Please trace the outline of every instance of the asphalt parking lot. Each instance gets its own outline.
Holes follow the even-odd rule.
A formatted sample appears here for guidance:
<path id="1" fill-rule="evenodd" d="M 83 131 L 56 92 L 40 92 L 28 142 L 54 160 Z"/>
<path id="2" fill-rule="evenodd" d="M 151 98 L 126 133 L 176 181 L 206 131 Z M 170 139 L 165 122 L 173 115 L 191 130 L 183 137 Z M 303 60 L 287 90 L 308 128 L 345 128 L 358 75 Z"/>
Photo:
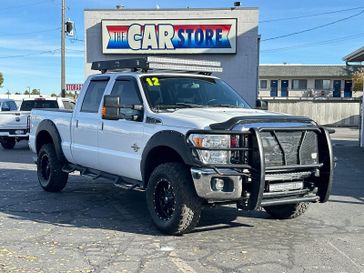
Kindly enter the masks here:
<path id="1" fill-rule="evenodd" d="M 364 272 L 364 150 L 357 147 L 356 132 L 349 129 L 337 132 L 334 149 L 337 162 L 333 192 L 329 202 L 324 204 L 312 204 L 307 213 L 297 219 L 281 221 L 271 219 L 264 211 L 252 212 L 242 212 L 228 206 L 205 210 L 200 223 L 195 232 L 178 237 L 161 235 L 154 227 L 146 209 L 144 193 L 137 191 L 127 191 L 116 188 L 107 181 L 93 181 L 77 175 L 72 175 L 66 188 L 62 193 L 53 194 L 42 191 L 38 185 L 31 153 L 24 142 L 17 144 L 14 151 L 0 150 L 0 272 L 164 272 L 310 272 Z"/>

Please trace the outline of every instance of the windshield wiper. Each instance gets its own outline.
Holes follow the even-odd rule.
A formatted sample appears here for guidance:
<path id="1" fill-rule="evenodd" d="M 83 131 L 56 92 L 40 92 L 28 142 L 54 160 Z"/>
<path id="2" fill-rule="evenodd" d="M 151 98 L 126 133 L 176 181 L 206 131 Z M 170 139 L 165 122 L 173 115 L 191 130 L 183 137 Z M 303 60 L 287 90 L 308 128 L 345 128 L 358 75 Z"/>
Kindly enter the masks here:
<path id="1" fill-rule="evenodd" d="M 154 110 L 160 111 L 163 111 L 174 112 L 176 109 L 175 105 L 156 105 L 152 107 Z"/>
<path id="2" fill-rule="evenodd" d="M 177 103 L 174 105 L 178 106 L 182 106 L 188 108 L 199 108 L 204 107 L 203 105 L 191 103 Z"/>
<path id="3" fill-rule="evenodd" d="M 210 105 L 207 107 L 219 107 L 234 108 L 242 108 L 240 107 L 235 105 L 229 104 L 213 104 L 215 105 Z"/>
<path id="4" fill-rule="evenodd" d="M 196 108 L 205 107 L 202 105 L 190 103 L 177 103 L 175 104 L 167 105 L 161 104 L 155 105 L 153 108 L 157 110 L 173 110 L 173 111 L 184 108 Z"/>

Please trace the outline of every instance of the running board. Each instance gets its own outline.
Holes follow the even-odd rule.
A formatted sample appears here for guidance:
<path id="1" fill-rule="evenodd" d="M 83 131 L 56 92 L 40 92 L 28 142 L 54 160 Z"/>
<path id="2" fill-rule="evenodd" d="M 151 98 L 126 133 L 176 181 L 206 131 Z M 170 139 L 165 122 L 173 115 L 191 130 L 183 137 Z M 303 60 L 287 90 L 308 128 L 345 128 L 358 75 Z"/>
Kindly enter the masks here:
<path id="1" fill-rule="evenodd" d="M 86 176 L 94 180 L 101 178 L 103 178 L 109 180 L 113 182 L 114 186 L 127 190 L 136 189 L 134 188 L 140 187 L 138 188 L 143 188 L 143 183 L 140 181 L 128 178 L 122 177 L 97 170 L 80 166 L 79 165 L 71 164 L 66 164 L 62 169 L 62 171 L 67 173 L 71 173 L 75 171 L 79 171 L 82 176 Z"/>

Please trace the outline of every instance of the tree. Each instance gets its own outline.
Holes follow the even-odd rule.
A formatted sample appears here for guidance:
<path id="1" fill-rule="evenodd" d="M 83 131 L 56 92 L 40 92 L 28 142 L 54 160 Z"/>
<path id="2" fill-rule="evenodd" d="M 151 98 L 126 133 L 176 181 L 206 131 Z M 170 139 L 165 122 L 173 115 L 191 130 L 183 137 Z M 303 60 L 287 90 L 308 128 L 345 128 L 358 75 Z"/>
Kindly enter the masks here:
<path id="1" fill-rule="evenodd" d="M 75 93 L 74 93 L 70 91 L 68 92 L 66 92 L 66 97 L 73 98 L 74 100 L 75 96 Z"/>
<path id="2" fill-rule="evenodd" d="M 0 86 L 1 88 L 4 81 L 3 75 L 0 71 Z"/>
<path id="3" fill-rule="evenodd" d="M 21 95 L 21 93 L 19 92 L 15 92 L 15 95 Z"/>
<path id="4" fill-rule="evenodd" d="M 57 94 L 53 93 L 52 92 L 51 97 L 57 97 Z"/>
<path id="5" fill-rule="evenodd" d="M 24 93 L 24 95 L 30 95 L 29 91 L 27 90 L 25 90 Z"/>
<path id="6" fill-rule="evenodd" d="M 353 77 L 353 91 L 362 91 L 363 89 L 363 84 L 364 72 L 364 68 L 361 68 L 354 72 Z"/>
<path id="7" fill-rule="evenodd" d="M 31 95 L 40 95 L 40 90 L 38 89 L 33 89 L 31 93 Z"/>
<path id="8" fill-rule="evenodd" d="M 4 94 L 8 95 L 11 95 L 11 92 L 9 90 Z"/>

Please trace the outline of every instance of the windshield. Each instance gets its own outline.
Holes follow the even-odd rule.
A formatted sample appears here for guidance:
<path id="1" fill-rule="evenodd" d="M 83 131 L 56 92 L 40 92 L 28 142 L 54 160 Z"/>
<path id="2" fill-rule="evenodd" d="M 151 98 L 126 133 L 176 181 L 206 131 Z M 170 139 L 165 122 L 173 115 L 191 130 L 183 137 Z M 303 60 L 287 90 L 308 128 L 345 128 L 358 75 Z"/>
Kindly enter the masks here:
<path id="1" fill-rule="evenodd" d="M 221 80 L 212 78 L 180 76 L 146 76 L 141 78 L 146 95 L 151 107 L 155 110 L 200 107 L 220 107 L 243 108 L 250 108 L 249 106 L 231 87 Z"/>
<path id="2" fill-rule="evenodd" d="M 58 108 L 58 104 L 56 100 L 25 100 L 27 101 L 23 101 L 20 108 L 20 111 L 30 111 L 35 108 Z"/>

